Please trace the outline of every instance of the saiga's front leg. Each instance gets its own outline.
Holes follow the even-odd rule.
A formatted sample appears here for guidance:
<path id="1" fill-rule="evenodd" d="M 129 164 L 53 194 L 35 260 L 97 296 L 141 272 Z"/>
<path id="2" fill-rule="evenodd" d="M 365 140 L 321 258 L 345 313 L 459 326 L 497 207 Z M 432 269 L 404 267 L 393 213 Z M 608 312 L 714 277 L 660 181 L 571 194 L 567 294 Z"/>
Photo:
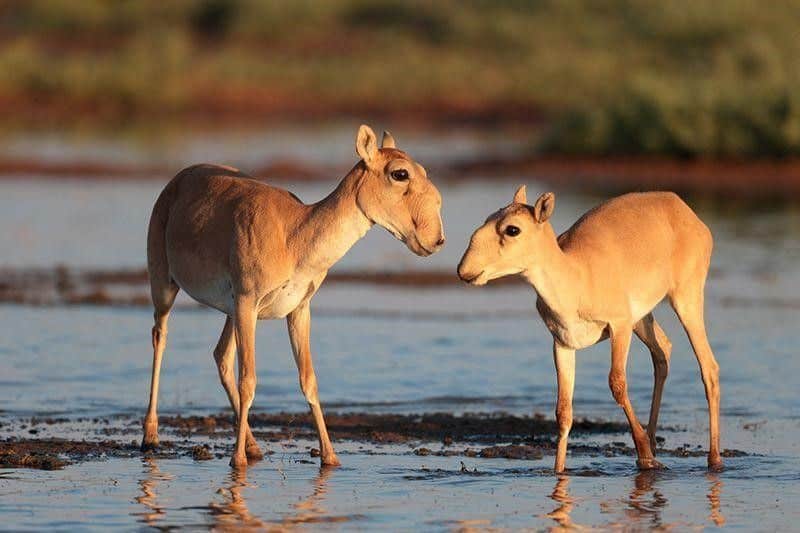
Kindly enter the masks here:
<path id="1" fill-rule="evenodd" d="M 569 433 L 572 427 L 573 417 L 572 406 L 575 376 L 575 351 L 561 346 L 555 341 L 553 348 L 558 384 L 558 397 L 556 409 L 556 416 L 559 429 L 556 459 L 554 468 L 556 473 L 562 473 L 565 469 L 565 463 Z"/>
<path id="2" fill-rule="evenodd" d="M 333 449 L 327 430 L 318 396 L 317 380 L 313 366 L 310 344 L 310 302 L 306 301 L 287 316 L 287 322 L 290 339 L 299 374 L 300 387 L 310 407 L 318 433 L 320 445 L 321 462 L 323 466 L 336 466 L 341 465 Z"/>
<path id="3" fill-rule="evenodd" d="M 238 352 L 239 370 L 239 396 L 240 408 L 238 420 L 238 430 L 235 450 L 230 465 L 238 468 L 247 467 L 246 445 L 249 426 L 248 421 L 249 410 L 253 402 L 256 384 L 255 353 L 255 328 L 257 317 L 254 297 L 240 295 L 236 297 L 234 315 L 234 328 Z"/>

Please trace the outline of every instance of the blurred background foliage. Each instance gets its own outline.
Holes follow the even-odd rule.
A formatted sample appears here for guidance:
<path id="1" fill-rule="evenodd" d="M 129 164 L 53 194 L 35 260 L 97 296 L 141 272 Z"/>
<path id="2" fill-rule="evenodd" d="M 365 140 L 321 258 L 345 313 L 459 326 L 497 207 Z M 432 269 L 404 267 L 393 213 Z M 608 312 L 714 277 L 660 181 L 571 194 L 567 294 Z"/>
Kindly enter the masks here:
<path id="1" fill-rule="evenodd" d="M 180 120 L 193 117 L 224 121 L 303 120 L 341 116 L 387 115 L 434 123 L 458 121 L 529 124 L 540 132 L 538 150 L 574 154 L 662 154 L 680 156 L 782 156 L 800 153 L 800 1 L 706 0 L 525 0 L 400 1 L 332 0 L 277 2 L 250 0 L 6 0 L 0 3 L 0 112 L 22 126 L 85 121 L 112 126 L 140 120 Z"/>

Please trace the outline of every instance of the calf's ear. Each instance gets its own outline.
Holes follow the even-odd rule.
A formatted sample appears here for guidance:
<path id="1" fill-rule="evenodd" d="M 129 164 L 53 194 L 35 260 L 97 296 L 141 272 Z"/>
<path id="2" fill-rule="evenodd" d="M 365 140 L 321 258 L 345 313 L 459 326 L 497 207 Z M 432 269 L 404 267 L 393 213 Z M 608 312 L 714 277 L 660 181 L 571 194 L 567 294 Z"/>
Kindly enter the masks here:
<path id="1" fill-rule="evenodd" d="M 550 218 L 554 210 L 555 204 L 555 196 L 552 192 L 548 192 L 541 195 L 537 200 L 534 206 L 533 214 L 534 218 L 537 223 L 544 223 Z"/>

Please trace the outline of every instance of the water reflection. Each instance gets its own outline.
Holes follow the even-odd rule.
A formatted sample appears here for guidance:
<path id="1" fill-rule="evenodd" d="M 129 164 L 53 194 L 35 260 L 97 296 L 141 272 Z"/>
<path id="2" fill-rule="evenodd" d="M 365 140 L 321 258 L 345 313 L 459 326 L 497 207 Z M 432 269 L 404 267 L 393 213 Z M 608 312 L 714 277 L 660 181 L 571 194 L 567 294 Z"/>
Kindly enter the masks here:
<path id="1" fill-rule="evenodd" d="M 574 506 L 575 500 L 570 494 L 568 487 L 571 479 L 565 475 L 563 475 L 558 477 L 556 484 L 553 491 L 549 497 L 560 505 L 545 516 L 553 519 L 559 524 L 560 528 L 553 528 L 557 530 L 562 528 L 567 529 L 578 528 L 582 527 L 573 522 L 570 514 Z"/>
<path id="2" fill-rule="evenodd" d="M 216 492 L 222 495 L 223 503 L 213 502 L 209 503 L 208 507 L 214 522 L 214 526 L 222 530 L 230 530 L 243 527 L 258 528 L 263 528 L 268 525 L 250 513 L 246 500 L 243 495 L 243 490 L 251 486 L 247 481 L 247 472 L 243 469 L 231 470 L 228 483 Z"/>
<path id="3" fill-rule="evenodd" d="M 721 526 L 725 524 L 726 520 L 721 512 L 721 495 L 723 483 L 720 479 L 718 474 L 714 473 L 706 473 L 706 478 L 710 483 L 707 498 L 710 504 L 710 512 L 709 519 L 717 526 Z"/>
<path id="4" fill-rule="evenodd" d="M 271 522 L 260 519 L 251 512 L 244 494 L 246 490 L 256 486 L 247 481 L 247 471 L 235 471 L 230 474 L 228 483 L 217 491 L 223 498 L 222 502 L 212 502 L 208 505 L 213 521 L 214 529 L 231 530 L 244 528 L 259 529 L 284 529 L 306 524 L 323 522 L 327 523 L 348 521 L 351 517 L 345 516 L 329 516 L 327 510 L 323 505 L 328 492 L 327 482 L 335 469 L 329 468 L 321 468 L 318 474 L 311 482 L 311 493 L 306 497 L 299 500 L 291 506 L 292 511 L 279 522 Z"/>
<path id="5" fill-rule="evenodd" d="M 292 515 L 286 517 L 283 521 L 281 525 L 286 526 L 309 523 L 328 522 L 343 522 L 348 520 L 347 516 L 327 516 L 328 511 L 323 505 L 328 492 L 328 481 L 335 469 L 336 468 L 322 467 L 313 482 L 312 492 L 310 496 L 292 505 L 296 512 Z"/>
<path id="6" fill-rule="evenodd" d="M 634 487 L 631 492 L 627 501 L 628 506 L 625 513 L 627 518 L 636 523 L 648 522 L 651 527 L 662 527 L 662 511 L 668 504 L 668 500 L 655 483 L 659 477 L 659 472 L 655 470 L 646 470 L 638 473 L 634 479 Z"/>
<path id="7" fill-rule="evenodd" d="M 641 471 L 633 479 L 634 485 L 626 499 L 600 502 L 601 513 L 610 513 L 620 517 L 605 526 L 614 528 L 618 527 L 625 528 L 671 529 L 682 524 L 675 522 L 663 523 L 662 514 L 669 504 L 669 500 L 659 487 L 657 483 L 663 473 L 656 471 Z M 554 510 L 544 516 L 558 523 L 552 530 L 584 528 L 574 522 L 571 515 L 577 501 L 569 491 L 570 477 L 560 476 L 550 496 L 558 505 Z M 723 483 L 717 473 L 707 473 L 705 479 L 709 482 L 706 497 L 709 503 L 709 520 L 716 526 L 726 525 L 726 520 L 721 511 L 721 498 Z M 624 508 L 618 507 L 621 502 Z"/>
<path id="8" fill-rule="evenodd" d="M 141 494 L 135 498 L 136 502 L 144 506 L 147 510 L 132 514 L 139 516 L 138 521 L 142 522 L 152 527 L 156 527 L 161 520 L 166 516 L 166 511 L 158 502 L 158 496 L 156 489 L 159 484 L 164 481 L 169 481 L 173 479 L 173 475 L 162 472 L 159 468 L 157 461 L 153 458 L 147 457 L 143 459 L 145 476 L 138 482 L 140 488 Z"/>

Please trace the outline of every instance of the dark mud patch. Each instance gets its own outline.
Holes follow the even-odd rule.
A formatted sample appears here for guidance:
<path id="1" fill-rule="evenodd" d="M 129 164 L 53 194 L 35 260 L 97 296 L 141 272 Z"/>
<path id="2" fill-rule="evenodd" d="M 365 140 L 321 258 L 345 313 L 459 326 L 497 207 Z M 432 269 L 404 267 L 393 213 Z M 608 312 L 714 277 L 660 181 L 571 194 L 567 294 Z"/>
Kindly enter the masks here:
<path id="1" fill-rule="evenodd" d="M 533 460 L 543 458 L 544 454 L 541 448 L 528 445 L 509 445 L 505 446 L 493 446 L 482 449 L 478 455 L 483 458 L 498 458 L 514 459 Z"/>
<path id="2" fill-rule="evenodd" d="M 449 443 L 455 442 L 488 443 L 545 439 L 550 440 L 557 432 L 556 422 L 541 415 L 529 417 L 504 414 L 466 414 L 457 416 L 449 413 L 436 413 L 416 415 L 352 413 L 326 414 L 327 427 L 332 436 L 339 439 L 377 443 L 402 443 L 412 441 L 421 441 Z M 309 414 L 287 413 L 257 413 L 250 415 L 250 424 L 254 432 L 270 439 L 305 438 L 316 438 L 313 420 Z M 173 428 L 181 435 L 199 434 L 212 436 L 219 430 L 232 430 L 233 419 L 229 414 L 185 417 L 161 417 L 161 426 Z M 590 434 L 612 434 L 628 432 L 627 425 L 619 422 L 580 419 L 575 421 L 572 432 L 576 436 Z"/>
<path id="3" fill-rule="evenodd" d="M 199 461 L 203 461 L 212 460 L 214 457 L 208 445 L 197 445 L 192 448 L 192 456 L 194 460 Z"/>
<path id="4" fill-rule="evenodd" d="M 138 418 L 123 415 L 100 419 L 5 419 L 3 429 L 6 439 L 0 441 L 0 468 L 18 468 L 59 469 L 71 463 L 115 457 L 153 457 L 166 459 L 188 457 L 201 461 L 227 457 L 232 451 L 234 443 L 233 418 L 225 413 L 207 416 L 165 416 L 160 419 L 162 437 L 169 436 L 172 440 L 162 440 L 157 451 L 144 453 L 139 450 L 140 422 Z M 529 417 L 504 414 L 466 414 L 458 416 L 446 413 L 411 415 L 356 413 L 327 415 L 328 428 L 334 441 L 360 443 L 359 450 L 363 453 L 401 453 L 429 456 L 484 458 L 503 458 L 511 460 L 537 460 L 554 454 L 556 449 L 556 422 L 539 415 Z M 310 415 L 294 413 L 257 413 L 250 416 L 254 435 L 261 443 L 276 443 L 284 449 L 308 449 L 312 458 L 319 452 L 307 445 L 318 439 Z M 622 441 L 599 444 L 584 441 L 587 436 L 627 435 L 627 424 L 599 420 L 577 420 L 571 435 L 576 439 L 570 446 L 570 454 L 594 457 L 635 456 L 634 448 Z M 676 448 L 659 448 L 656 455 L 674 457 L 702 457 L 707 453 L 699 446 L 685 444 Z M 50 434 L 94 434 L 98 440 L 71 440 L 51 437 L 31 438 L 30 428 L 45 426 Z M 723 457 L 739 457 L 749 455 L 739 450 L 724 450 Z M 678 431 L 675 427 L 661 430 Z M 275 453 L 265 448 L 266 455 Z"/>
<path id="5" fill-rule="evenodd" d="M 0 468 L 30 468 L 48 470 L 60 469 L 74 461 L 78 461 L 111 456 L 132 456 L 137 447 L 110 440 L 94 442 L 57 439 L 12 439 L 0 440 Z"/>

